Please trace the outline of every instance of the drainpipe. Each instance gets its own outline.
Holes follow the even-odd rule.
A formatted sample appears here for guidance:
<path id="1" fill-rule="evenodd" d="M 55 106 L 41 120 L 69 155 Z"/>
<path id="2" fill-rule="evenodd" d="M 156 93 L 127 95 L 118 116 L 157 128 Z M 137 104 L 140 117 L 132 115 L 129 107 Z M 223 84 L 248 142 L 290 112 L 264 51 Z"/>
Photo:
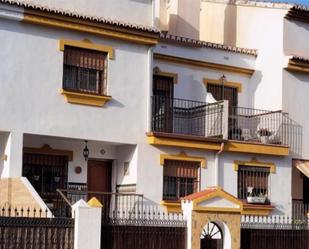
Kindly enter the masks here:
<path id="1" fill-rule="evenodd" d="M 222 142 L 220 148 L 220 150 L 216 153 L 215 154 L 215 182 L 214 186 L 219 186 L 219 155 L 223 152 L 224 146 L 224 142 Z"/>

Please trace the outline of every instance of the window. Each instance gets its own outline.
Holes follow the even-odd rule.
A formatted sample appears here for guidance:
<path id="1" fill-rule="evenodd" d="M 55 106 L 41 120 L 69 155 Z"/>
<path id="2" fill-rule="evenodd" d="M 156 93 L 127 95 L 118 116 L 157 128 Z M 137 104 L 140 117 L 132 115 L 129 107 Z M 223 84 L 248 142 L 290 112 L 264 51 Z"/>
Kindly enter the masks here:
<path id="1" fill-rule="evenodd" d="M 269 175 L 270 177 L 270 168 L 268 167 L 243 166 L 239 165 L 238 172 L 238 198 L 246 200 L 248 196 L 253 197 L 258 197 L 265 198 L 264 202 L 260 200 L 255 200 L 261 203 L 265 203 L 269 202 L 270 188 Z"/>
<path id="2" fill-rule="evenodd" d="M 163 185 L 163 200 L 179 200 L 180 198 L 198 191 L 199 187 L 200 162 L 187 161 L 171 160 L 164 160 L 164 169 L 163 176 L 164 174 Z"/>
<path id="3" fill-rule="evenodd" d="M 213 96 L 217 101 L 224 100 L 228 100 L 229 102 L 229 111 L 232 111 L 232 107 L 236 107 L 238 104 L 238 89 L 235 87 L 226 86 L 215 84 L 207 83 L 207 92 L 211 93 Z"/>
<path id="4" fill-rule="evenodd" d="M 35 189 L 46 202 L 52 202 L 57 196 L 56 189 L 65 189 L 67 182 L 67 177 L 68 157 L 66 156 L 47 155 L 39 154 L 31 154 L 25 153 L 23 156 L 23 176 L 27 177 L 30 182 Z"/>
<path id="5" fill-rule="evenodd" d="M 64 56 L 63 79 L 63 90 L 85 93 L 89 94 L 106 95 L 106 64 L 107 53 L 88 49 L 74 47 L 65 45 L 64 50 Z"/>

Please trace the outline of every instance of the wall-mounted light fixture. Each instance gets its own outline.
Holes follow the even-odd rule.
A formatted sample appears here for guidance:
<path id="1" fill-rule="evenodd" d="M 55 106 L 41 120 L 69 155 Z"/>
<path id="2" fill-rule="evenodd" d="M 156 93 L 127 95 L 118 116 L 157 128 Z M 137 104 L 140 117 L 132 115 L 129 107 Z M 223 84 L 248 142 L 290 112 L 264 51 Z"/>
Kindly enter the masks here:
<path id="1" fill-rule="evenodd" d="M 83 150 L 83 155 L 85 159 L 85 161 L 87 161 L 89 157 L 89 150 L 87 146 L 88 141 L 86 139 L 85 141 L 85 146 Z"/>

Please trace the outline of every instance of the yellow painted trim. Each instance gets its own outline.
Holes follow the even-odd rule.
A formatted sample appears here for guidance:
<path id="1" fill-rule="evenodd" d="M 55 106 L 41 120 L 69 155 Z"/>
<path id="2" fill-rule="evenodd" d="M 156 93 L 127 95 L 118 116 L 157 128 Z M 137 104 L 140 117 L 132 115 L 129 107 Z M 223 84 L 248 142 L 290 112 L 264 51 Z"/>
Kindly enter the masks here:
<path id="1" fill-rule="evenodd" d="M 158 39 L 157 35 L 149 36 L 140 33 L 136 34 L 128 32 L 123 31 L 119 31 L 108 29 L 102 25 L 100 26 L 89 23 L 83 23 L 72 19 L 58 18 L 58 20 L 56 16 L 39 15 L 34 11 L 30 11 L 25 11 L 23 22 L 53 27 L 66 29 L 98 35 L 100 35 L 108 37 L 127 41 L 137 43 L 148 45 L 154 45 L 158 43 Z"/>
<path id="2" fill-rule="evenodd" d="M 276 173 L 276 165 L 274 163 L 270 162 L 260 162 L 253 158 L 251 161 L 234 161 L 234 170 L 237 171 L 239 170 L 239 165 L 244 166 L 260 167 L 264 167 L 269 168 L 271 173 Z"/>
<path id="3" fill-rule="evenodd" d="M 101 107 L 105 105 L 106 103 L 112 99 L 112 97 L 110 96 L 105 96 L 88 94 L 75 92 L 67 91 L 63 89 L 60 89 L 59 92 L 63 95 L 65 96 L 66 100 L 68 103 L 95 106 Z"/>
<path id="4" fill-rule="evenodd" d="M 184 148 L 200 149 L 205 150 L 220 150 L 220 143 L 207 142 L 201 141 L 194 141 L 182 139 L 166 138 L 157 137 L 153 136 L 148 136 L 147 139 L 148 143 L 152 145 L 172 146 Z"/>
<path id="5" fill-rule="evenodd" d="M 220 64 L 209 62 L 184 58 L 168 55 L 156 53 L 154 53 L 154 59 L 166 61 L 179 64 L 183 64 L 186 65 L 199 67 L 212 69 L 236 73 L 243 74 L 250 76 L 256 71 L 252 69 L 251 69 L 233 66 Z"/>
<path id="6" fill-rule="evenodd" d="M 242 85 L 241 83 L 233 82 L 225 82 L 224 86 L 237 88 L 237 92 L 240 93 L 242 92 Z M 216 79 L 214 79 L 204 78 L 203 81 L 204 84 L 207 88 L 207 84 L 223 85 L 222 84 L 222 82 L 220 80 Z"/>
<path id="7" fill-rule="evenodd" d="M 274 208 L 275 207 L 263 207 L 262 205 L 258 206 L 251 207 L 244 205 L 241 214 L 244 215 L 253 215 L 268 216 L 270 213 Z"/>
<path id="8" fill-rule="evenodd" d="M 163 201 L 163 199 L 160 203 L 160 205 L 164 206 L 166 209 L 168 213 L 178 213 L 182 212 L 181 203 L 182 202 L 177 202 Z"/>
<path id="9" fill-rule="evenodd" d="M 175 160 L 184 161 L 199 162 L 202 168 L 206 168 L 206 159 L 203 157 L 198 157 L 188 156 L 186 153 L 182 152 L 181 153 L 177 155 L 173 155 L 161 154 L 160 157 L 160 165 L 164 166 L 164 161 L 167 160 Z"/>
<path id="10" fill-rule="evenodd" d="M 267 144 L 256 144 L 243 142 L 227 141 L 224 146 L 224 151 L 229 152 L 248 153 L 268 155 L 281 156 L 289 156 L 289 148 L 287 147 L 275 145 Z M 167 146 L 185 148 L 205 150 L 212 150 L 216 151 L 220 150 L 221 146 L 221 141 L 217 142 L 200 141 L 180 138 L 157 137 L 153 135 L 148 135 L 147 140 L 150 145 L 163 146 Z"/>
<path id="11" fill-rule="evenodd" d="M 103 207 L 102 203 L 95 197 L 92 197 L 87 203 L 90 207 L 94 207 L 101 208 Z"/>
<path id="12" fill-rule="evenodd" d="M 90 42 L 81 41 L 77 41 L 71 40 L 62 39 L 60 40 L 59 41 L 59 47 L 60 51 L 64 51 L 65 45 L 70 46 L 87 49 L 103 52 L 108 53 L 109 59 L 114 59 L 114 50 L 112 47 L 103 45 L 95 44 L 94 44 Z"/>
<path id="13" fill-rule="evenodd" d="M 239 200 L 233 196 L 227 193 L 220 188 L 218 186 L 217 190 L 205 196 L 203 196 L 192 201 L 193 203 L 193 210 L 202 211 L 210 211 L 229 212 L 241 212 L 243 208 L 243 203 Z M 212 199 L 217 197 L 220 197 L 229 201 L 240 207 L 238 208 L 232 208 L 214 207 L 202 207 L 198 204 L 204 201 Z"/>
<path id="14" fill-rule="evenodd" d="M 289 154 L 289 148 L 284 146 L 273 145 L 269 144 L 261 144 L 255 143 L 257 144 L 250 143 L 238 142 L 232 141 L 230 141 L 226 143 L 224 147 L 224 151 L 233 152 L 249 153 L 260 154 L 268 155 L 283 156 L 288 156 Z"/>
<path id="15" fill-rule="evenodd" d="M 66 156 L 67 156 L 69 161 L 73 161 L 73 151 L 68 150 L 64 150 L 54 149 L 47 144 L 44 144 L 43 146 L 39 148 L 29 147 L 24 147 L 23 149 L 23 153 L 38 154 L 49 155 Z"/>
<path id="16" fill-rule="evenodd" d="M 155 72 L 154 75 L 164 76 L 173 78 L 173 83 L 176 84 L 178 83 L 178 74 L 169 72 L 165 72 L 159 71 L 160 72 Z"/>
<path id="17" fill-rule="evenodd" d="M 293 65 L 289 63 L 287 67 L 285 69 L 292 72 L 307 73 L 309 73 L 309 67 L 305 67 L 298 65 Z"/>

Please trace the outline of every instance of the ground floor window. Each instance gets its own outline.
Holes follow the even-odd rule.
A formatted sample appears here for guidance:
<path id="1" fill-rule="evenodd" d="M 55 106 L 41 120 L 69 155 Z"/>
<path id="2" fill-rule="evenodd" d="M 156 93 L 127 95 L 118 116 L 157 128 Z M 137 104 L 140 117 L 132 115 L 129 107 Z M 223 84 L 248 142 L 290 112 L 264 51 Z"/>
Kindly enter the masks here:
<path id="1" fill-rule="evenodd" d="M 42 198 L 47 202 L 52 202 L 55 197 L 56 199 L 56 189 L 65 189 L 67 184 L 68 157 L 66 156 L 46 155 L 38 154 L 24 153 L 23 158 L 23 176 L 27 177 L 30 182 L 35 189 Z"/>
<path id="2" fill-rule="evenodd" d="M 200 168 L 200 162 L 183 161 L 175 160 L 165 160 L 164 165 L 163 176 L 164 174 L 163 183 L 163 200 L 179 200 L 180 198 L 198 191 L 199 190 Z"/>
<path id="3" fill-rule="evenodd" d="M 265 203 L 269 202 L 270 190 L 270 168 L 266 167 L 262 167 L 244 166 L 239 165 L 238 172 L 238 198 L 241 199 L 246 200 L 253 203 Z"/>

